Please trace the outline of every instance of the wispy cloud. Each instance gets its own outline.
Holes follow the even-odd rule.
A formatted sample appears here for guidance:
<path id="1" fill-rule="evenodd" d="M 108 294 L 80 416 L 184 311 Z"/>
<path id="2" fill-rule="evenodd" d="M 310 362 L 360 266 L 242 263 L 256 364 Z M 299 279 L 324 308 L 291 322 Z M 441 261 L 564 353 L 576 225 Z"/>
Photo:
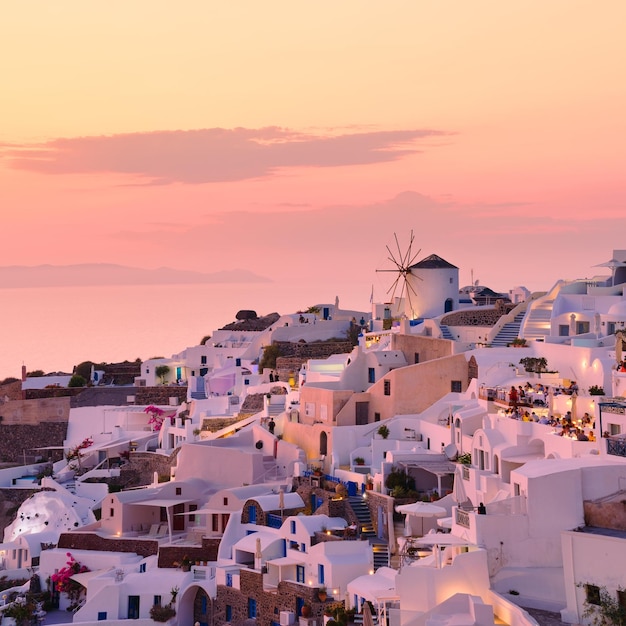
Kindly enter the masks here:
<path id="1" fill-rule="evenodd" d="M 175 182 L 193 184 L 244 180 L 270 176 L 280 169 L 294 167 L 331 167 L 389 162 L 421 151 L 420 140 L 450 134 L 443 131 L 426 129 L 357 132 L 349 134 L 321 134 L 305 133 L 278 127 L 269 127 L 258 129 L 223 129 L 219 128 L 185 131 L 167 131 L 57 139 L 33 146 L 12 146 L 5 151 L 11 167 L 34 172 L 53 174 L 86 173 L 118 173 L 135 175 L 144 179 L 146 184 L 167 184 Z"/>

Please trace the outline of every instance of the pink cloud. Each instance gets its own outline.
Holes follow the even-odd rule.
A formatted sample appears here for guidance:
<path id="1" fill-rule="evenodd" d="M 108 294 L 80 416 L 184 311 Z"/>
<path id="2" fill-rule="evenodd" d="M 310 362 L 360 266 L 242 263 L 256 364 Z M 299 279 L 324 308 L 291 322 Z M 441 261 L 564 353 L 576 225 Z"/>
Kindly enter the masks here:
<path id="1" fill-rule="evenodd" d="M 148 184 L 167 184 L 176 182 L 194 184 L 243 180 L 272 176 L 278 169 L 296 167 L 334 167 L 389 162 L 419 152 L 416 144 L 422 139 L 448 134 L 442 131 L 424 129 L 360 132 L 349 134 L 329 135 L 309 134 L 276 127 L 257 129 L 222 129 L 218 128 L 187 131 L 161 131 L 157 132 L 56 139 L 39 145 L 14 147 L 6 152 L 11 167 L 40 173 L 57 174 L 86 173 L 118 173 L 135 175 L 148 180 Z"/>

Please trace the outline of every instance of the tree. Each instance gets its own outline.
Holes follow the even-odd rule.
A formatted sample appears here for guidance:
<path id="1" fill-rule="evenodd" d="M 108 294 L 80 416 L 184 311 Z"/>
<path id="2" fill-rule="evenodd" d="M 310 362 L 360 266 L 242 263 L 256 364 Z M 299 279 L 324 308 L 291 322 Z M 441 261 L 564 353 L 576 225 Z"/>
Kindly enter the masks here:
<path id="1" fill-rule="evenodd" d="M 276 360 L 279 355 L 280 357 L 280 347 L 276 344 L 272 344 L 268 346 L 265 346 L 263 354 L 259 363 L 259 371 L 262 372 L 266 368 L 272 369 L 276 368 Z"/>
<path id="2" fill-rule="evenodd" d="M 585 589 L 586 597 L 584 604 L 584 610 L 583 617 L 588 619 L 596 626 L 626 626 L 626 609 L 620 604 L 619 599 L 613 596 L 606 587 L 599 587 L 595 585 L 586 583 L 576 585 Z M 622 593 L 625 591 L 620 587 L 617 588 L 618 593 Z"/>
<path id="3" fill-rule="evenodd" d="M 68 384 L 68 387 L 73 388 L 84 387 L 87 383 L 87 381 L 83 376 L 75 374 L 71 378 Z"/>
<path id="4" fill-rule="evenodd" d="M 155 374 L 160 378 L 162 383 L 164 384 L 165 382 L 165 378 L 168 374 L 170 371 L 170 367 L 167 365 L 160 365 L 155 368 Z"/>

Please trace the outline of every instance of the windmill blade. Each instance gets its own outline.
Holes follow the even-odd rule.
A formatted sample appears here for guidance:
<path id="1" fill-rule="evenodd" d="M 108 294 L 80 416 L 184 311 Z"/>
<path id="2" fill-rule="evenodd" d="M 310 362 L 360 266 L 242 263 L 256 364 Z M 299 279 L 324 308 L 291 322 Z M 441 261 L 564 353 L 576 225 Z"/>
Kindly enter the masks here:
<path id="1" fill-rule="evenodd" d="M 420 248 L 413 256 L 409 261 L 407 267 L 407 268 L 411 269 L 409 268 L 413 265 L 420 254 L 422 249 Z M 421 277 L 420 280 L 422 280 Z"/>
<path id="2" fill-rule="evenodd" d="M 408 259 L 411 259 L 411 253 L 414 237 L 413 230 L 411 230 L 410 241 L 407 250 L 405 254 L 402 258 L 402 265 L 405 270 L 409 268 L 411 264 Z"/>
<path id="3" fill-rule="evenodd" d="M 400 247 L 397 235 L 398 234 L 394 233 L 394 237 L 396 242 L 396 246 L 398 250 L 398 258 L 400 262 L 400 265 L 402 265 L 404 259 Z"/>
<path id="4" fill-rule="evenodd" d="M 395 264 L 398 269 L 402 269 L 401 261 L 397 260 L 393 253 L 389 247 L 390 246 L 386 246 L 389 253 L 388 260 Z"/>
<path id="5" fill-rule="evenodd" d="M 393 299 L 394 295 L 395 297 L 395 292 L 402 275 L 400 274 L 399 273 L 392 285 L 387 292 L 387 293 L 392 292 L 391 298 Z"/>
<path id="6" fill-rule="evenodd" d="M 415 316 L 415 311 L 412 300 L 411 295 L 411 290 L 416 298 L 418 294 L 407 278 L 406 282 L 407 288 L 407 299 L 412 318 L 416 317 Z"/>

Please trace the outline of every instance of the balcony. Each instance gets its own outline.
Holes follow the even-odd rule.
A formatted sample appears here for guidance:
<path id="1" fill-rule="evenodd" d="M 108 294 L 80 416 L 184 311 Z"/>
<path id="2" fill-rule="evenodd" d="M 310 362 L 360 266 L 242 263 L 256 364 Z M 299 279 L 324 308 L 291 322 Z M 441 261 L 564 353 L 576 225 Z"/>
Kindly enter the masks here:
<path id="1" fill-rule="evenodd" d="M 623 437 L 607 438 L 606 440 L 607 444 L 607 454 L 622 457 L 626 457 L 626 438 Z"/>
<path id="2" fill-rule="evenodd" d="M 455 520 L 457 525 L 470 529 L 470 516 L 468 512 L 457 508 L 456 511 L 456 516 Z"/>

